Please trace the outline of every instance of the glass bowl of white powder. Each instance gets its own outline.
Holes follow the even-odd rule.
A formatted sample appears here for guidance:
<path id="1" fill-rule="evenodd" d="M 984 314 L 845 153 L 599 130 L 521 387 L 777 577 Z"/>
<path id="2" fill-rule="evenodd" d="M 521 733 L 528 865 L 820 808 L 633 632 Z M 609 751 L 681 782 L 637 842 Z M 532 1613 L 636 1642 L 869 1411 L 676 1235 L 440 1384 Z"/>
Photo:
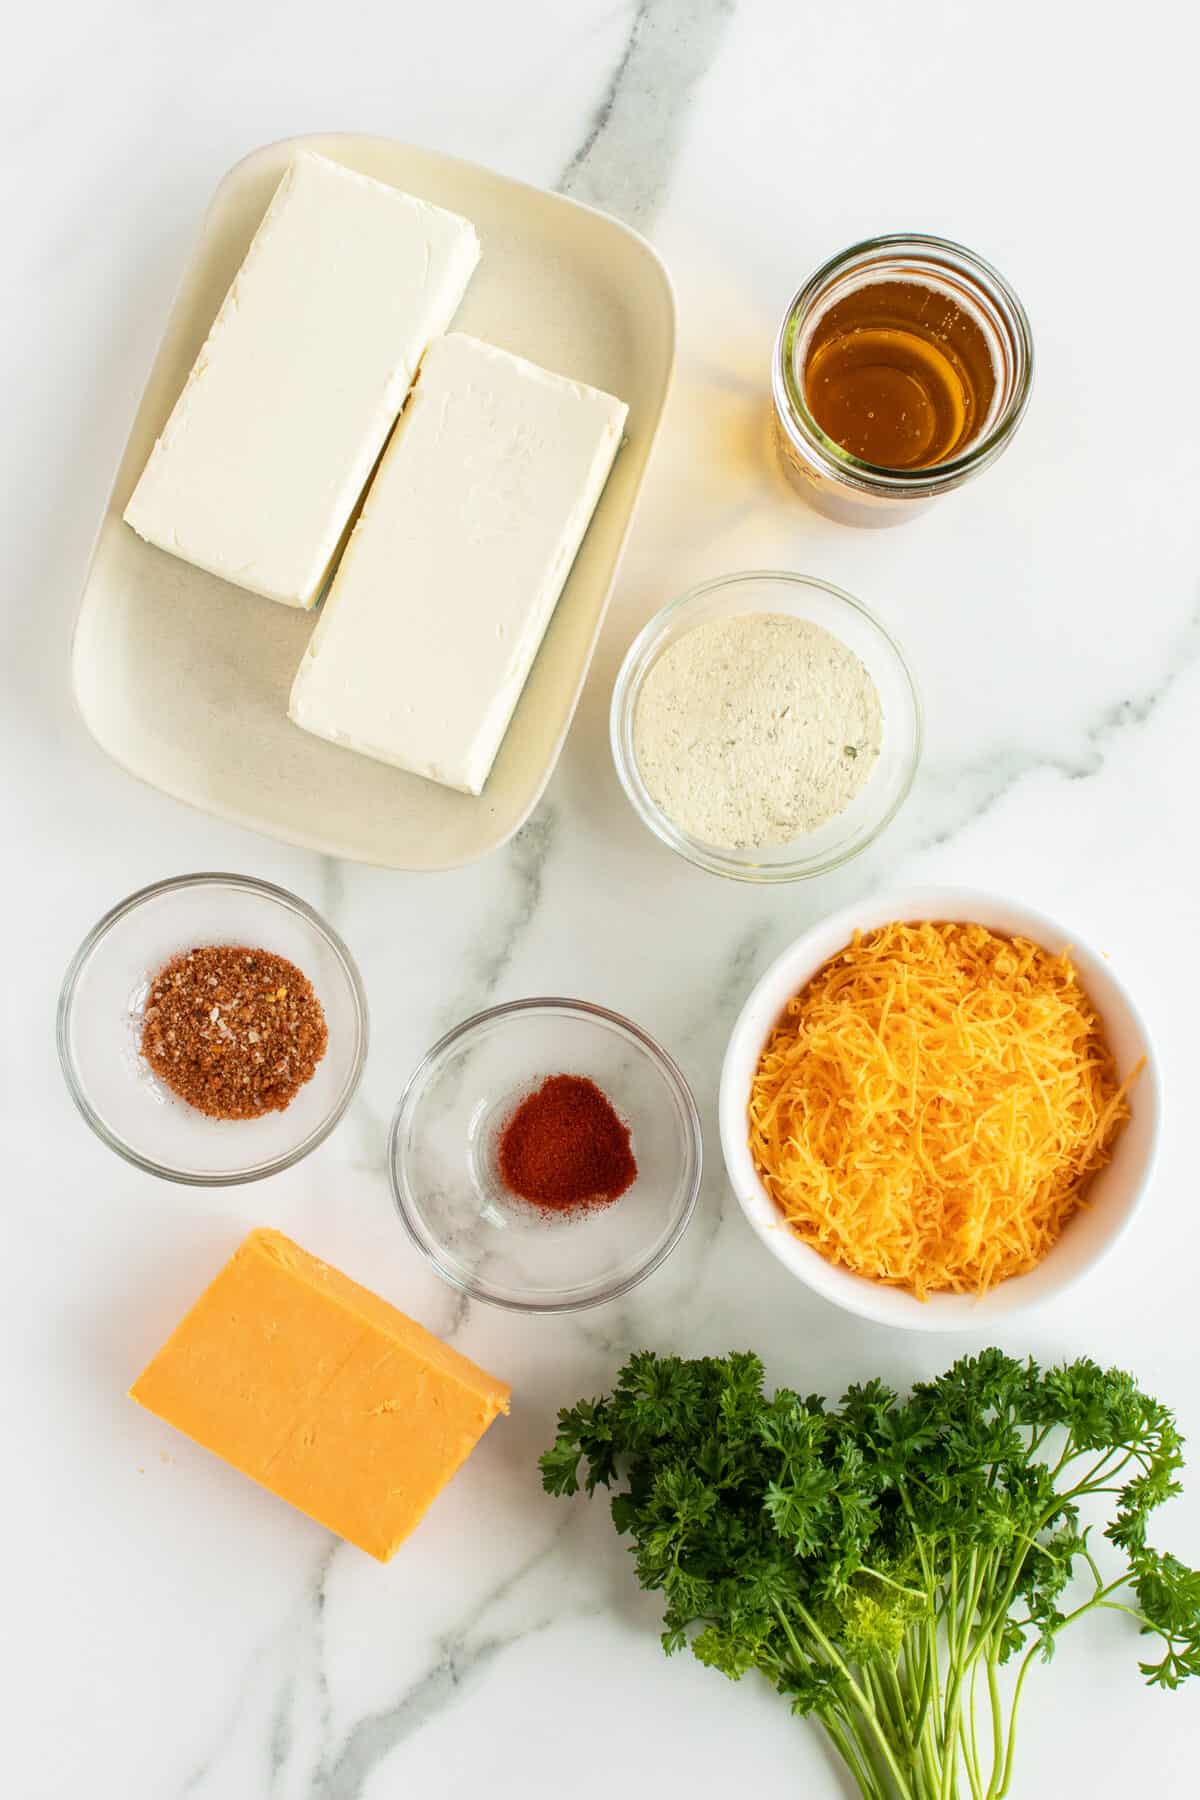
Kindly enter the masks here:
<path id="1" fill-rule="evenodd" d="M 633 641 L 614 687 L 610 725 L 616 771 L 636 812 L 661 841 L 697 867 L 736 879 L 765 884 L 826 874 L 866 848 L 892 820 L 912 786 L 922 746 L 922 714 L 916 684 L 901 647 L 867 608 L 843 591 L 812 576 L 752 570 L 703 583 L 661 610 Z"/>

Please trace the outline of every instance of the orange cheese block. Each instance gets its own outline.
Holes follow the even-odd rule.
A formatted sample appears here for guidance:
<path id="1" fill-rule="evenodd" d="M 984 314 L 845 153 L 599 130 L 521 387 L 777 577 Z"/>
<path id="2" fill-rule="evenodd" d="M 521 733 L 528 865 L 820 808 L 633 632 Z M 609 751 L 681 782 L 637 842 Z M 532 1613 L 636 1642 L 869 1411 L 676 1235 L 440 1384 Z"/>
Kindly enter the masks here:
<path id="1" fill-rule="evenodd" d="M 253 1230 L 132 1386 L 133 1399 L 265 1487 L 381 1561 L 389 1559 L 500 1412 L 509 1411 L 510 1389 L 385 1302 L 273 1230 Z"/>

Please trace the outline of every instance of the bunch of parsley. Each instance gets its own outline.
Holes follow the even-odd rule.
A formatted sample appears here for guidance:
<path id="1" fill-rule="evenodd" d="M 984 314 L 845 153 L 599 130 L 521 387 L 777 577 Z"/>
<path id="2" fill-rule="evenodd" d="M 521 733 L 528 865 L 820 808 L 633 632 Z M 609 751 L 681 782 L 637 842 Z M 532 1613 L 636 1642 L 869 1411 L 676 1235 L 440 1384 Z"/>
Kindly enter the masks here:
<path id="1" fill-rule="evenodd" d="M 736 1680 L 752 1668 L 768 1676 L 797 1712 L 818 1718 L 867 1800 L 997 1800 L 1012 1789 L 1016 1709 L 1031 1663 L 1051 1657 L 1062 1629 L 1099 1607 L 1124 1611 L 1158 1641 L 1159 1660 L 1140 1664 L 1148 1683 L 1171 1689 L 1200 1670 L 1200 1574 L 1146 1544 L 1148 1514 L 1180 1489 L 1181 1443 L 1172 1415 L 1124 1373 L 1084 1360 L 1046 1371 L 990 1350 L 917 1387 L 906 1402 L 878 1381 L 850 1389 L 838 1410 L 785 1389 L 765 1398 L 762 1362 L 750 1353 L 689 1361 L 642 1352 L 627 1362 L 612 1396 L 562 1411 L 555 1445 L 540 1458 L 544 1485 L 553 1494 L 574 1494 L 584 1460 L 587 1491 L 625 1479 L 611 1506 L 617 1530 L 631 1535 L 639 1580 L 665 1596 L 664 1647 L 669 1654 L 688 1644 L 699 1659 Z M 1106 1575 L 1093 1537 L 1097 1499 L 1109 1520 L 1103 1532 L 1122 1566 Z M 999 1680 L 998 1669 L 1016 1658 L 1016 1682 Z"/>

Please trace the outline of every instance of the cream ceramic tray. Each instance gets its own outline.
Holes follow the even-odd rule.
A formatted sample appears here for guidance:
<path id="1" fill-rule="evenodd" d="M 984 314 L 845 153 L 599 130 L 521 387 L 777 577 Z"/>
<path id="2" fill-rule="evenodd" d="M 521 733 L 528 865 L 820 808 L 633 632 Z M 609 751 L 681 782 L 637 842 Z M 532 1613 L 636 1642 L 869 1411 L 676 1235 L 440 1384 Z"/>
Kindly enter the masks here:
<path id="1" fill-rule="evenodd" d="M 161 790 L 218 816 L 330 855 L 409 870 L 433 870 L 467 863 L 502 844 L 529 815 L 552 772 L 585 678 L 665 401 L 674 355 L 674 303 L 670 280 L 654 251 L 630 229 L 600 213 L 464 162 L 379 137 L 323 136 L 290 140 L 256 151 L 230 171 L 217 190 L 171 315 L 102 522 L 76 625 L 72 654 L 74 690 L 83 719 L 98 744 L 123 768 Z M 224 583 L 144 543 L 122 521 L 123 508 L 291 154 L 304 146 L 469 217 L 482 239 L 483 259 L 454 324 L 462 330 L 621 396 L 630 405 L 627 435 L 482 797 L 472 799 L 303 734 L 286 717 L 289 687 L 315 619 Z"/>

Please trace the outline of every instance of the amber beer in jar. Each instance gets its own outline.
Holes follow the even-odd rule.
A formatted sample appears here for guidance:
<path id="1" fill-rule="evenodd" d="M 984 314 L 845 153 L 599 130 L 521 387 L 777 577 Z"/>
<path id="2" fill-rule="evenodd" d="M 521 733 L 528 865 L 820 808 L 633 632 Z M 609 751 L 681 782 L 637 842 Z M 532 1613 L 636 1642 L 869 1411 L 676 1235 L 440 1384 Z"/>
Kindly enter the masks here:
<path id="1" fill-rule="evenodd" d="M 995 459 L 1010 440 L 1028 404 L 1034 356 L 1028 319 L 1016 295 L 995 269 L 965 248 L 935 237 L 898 234 L 856 245 L 821 267 L 795 296 L 782 324 L 774 355 L 773 394 L 778 439 L 785 469 L 797 488 L 822 512 L 848 523 L 877 525 L 903 522 L 936 495 L 960 485 Z"/>

